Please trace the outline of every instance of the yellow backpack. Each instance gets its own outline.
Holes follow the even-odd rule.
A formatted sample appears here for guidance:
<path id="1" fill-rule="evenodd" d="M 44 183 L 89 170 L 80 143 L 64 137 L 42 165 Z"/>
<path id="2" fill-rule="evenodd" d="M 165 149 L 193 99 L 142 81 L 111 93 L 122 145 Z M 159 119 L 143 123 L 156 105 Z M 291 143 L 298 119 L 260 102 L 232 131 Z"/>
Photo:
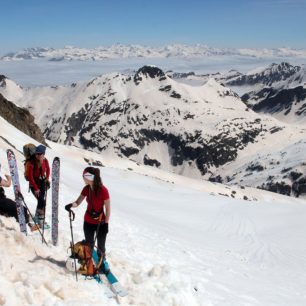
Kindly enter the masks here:
<path id="1" fill-rule="evenodd" d="M 83 241 L 78 242 L 72 246 L 72 253 L 71 257 L 77 259 L 80 265 L 80 268 L 78 269 L 78 273 L 89 276 L 92 276 L 98 273 L 98 268 L 94 265 L 92 257 L 92 253 L 91 250 L 90 245 L 83 240 Z"/>

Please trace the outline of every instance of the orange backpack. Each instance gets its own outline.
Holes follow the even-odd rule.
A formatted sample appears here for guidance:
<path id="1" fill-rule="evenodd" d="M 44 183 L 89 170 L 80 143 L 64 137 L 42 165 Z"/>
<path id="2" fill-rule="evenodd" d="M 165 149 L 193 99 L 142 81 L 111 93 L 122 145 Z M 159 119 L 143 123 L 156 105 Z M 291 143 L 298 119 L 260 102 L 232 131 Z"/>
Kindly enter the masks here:
<path id="1" fill-rule="evenodd" d="M 76 258 L 80 264 L 80 268 L 78 269 L 78 273 L 89 276 L 93 276 L 93 275 L 97 274 L 98 270 L 95 266 L 93 262 L 91 249 L 89 244 L 87 243 L 83 240 L 83 241 L 78 242 L 72 246 L 72 253 L 71 257 Z"/>

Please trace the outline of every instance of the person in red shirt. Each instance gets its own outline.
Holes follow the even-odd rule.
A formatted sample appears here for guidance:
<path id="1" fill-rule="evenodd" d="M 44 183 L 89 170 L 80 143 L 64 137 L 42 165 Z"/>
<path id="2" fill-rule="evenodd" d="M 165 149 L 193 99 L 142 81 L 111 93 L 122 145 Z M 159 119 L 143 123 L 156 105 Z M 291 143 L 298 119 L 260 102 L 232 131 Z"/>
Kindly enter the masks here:
<path id="1" fill-rule="evenodd" d="M 34 157 L 32 159 L 29 165 L 28 176 L 29 184 L 31 192 L 33 193 L 37 200 L 37 206 L 35 216 L 36 222 L 42 227 L 45 223 L 45 228 L 49 227 L 44 221 L 45 216 L 46 198 L 47 190 L 50 186 L 50 170 L 49 163 L 45 156 L 46 147 L 42 145 L 38 145 L 36 148 Z"/>
<path id="2" fill-rule="evenodd" d="M 84 223 L 83 227 L 85 239 L 86 242 L 89 243 L 92 249 L 94 248 L 95 238 L 95 234 L 97 240 L 99 257 L 105 257 L 105 244 L 108 231 L 108 225 L 110 217 L 110 199 L 108 190 L 102 183 L 100 175 L 100 169 L 92 167 L 87 167 L 83 172 L 83 179 L 86 185 L 82 190 L 80 195 L 76 201 L 65 206 L 67 211 L 80 205 L 85 198 L 88 206 L 84 216 Z"/>

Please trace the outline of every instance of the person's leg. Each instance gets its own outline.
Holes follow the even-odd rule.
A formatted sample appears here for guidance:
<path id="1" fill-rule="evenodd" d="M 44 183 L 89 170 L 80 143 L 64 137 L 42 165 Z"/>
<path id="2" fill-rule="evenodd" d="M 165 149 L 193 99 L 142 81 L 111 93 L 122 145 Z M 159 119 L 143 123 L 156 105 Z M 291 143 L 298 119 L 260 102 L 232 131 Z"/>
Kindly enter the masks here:
<path id="1" fill-rule="evenodd" d="M 40 213 L 42 215 L 44 215 L 46 204 L 46 197 L 45 199 L 46 193 L 45 182 L 43 181 L 41 181 L 39 186 L 40 188 L 40 193 L 38 198 L 37 209 Z"/>
<path id="2" fill-rule="evenodd" d="M 106 238 L 108 231 L 108 224 L 101 224 L 97 236 L 98 245 L 98 249 L 97 254 L 98 252 L 99 260 L 102 256 L 102 263 L 100 267 L 103 273 L 107 274 L 110 271 L 109 266 L 106 260 L 105 252 L 105 248 Z"/>
<path id="3" fill-rule="evenodd" d="M 46 192 L 45 187 L 43 182 L 40 182 L 39 184 L 40 190 L 39 188 L 40 192 L 39 196 L 36 196 L 35 191 L 33 187 L 30 187 L 30 189 L 33 194 L 37 200 L 37 204 L 35 214 L 35 222 L 42 226 L 45 213 L 45 208 L 46 204 L 45 195 Z"/>
<path id="4" fill-rule="evenodd" d="M 99 228 L 99 232 L 97 233 L 98 251 L 98 255 L 101 256 L 105 256 L 105 248 L 106 238 L 108 231 L 108 224 L 104 224 L 106 223 L 102 224 L 101 224 Z"/>
<path id="5" fill-rule="evenodd" d="M 89 244 L 92 250 L 94 246 L 94 238 L 97 226 L 96 225 L 85 222 L 84 221 L 83 227 L 85 239 L 86 243 L 90 243 Z"/>
<path id="6" fill-rule="evenodd" d="M 36 199 L 37 201 L 36 209 L 34 217 L 35 221 L 35 222 L 39 222 L 39 214 L 40 216 L 38 209 L 39 204 L 39 200 L 35 193 L 35 191 L 33 187 L 30 187 L 30 190 Z"/>

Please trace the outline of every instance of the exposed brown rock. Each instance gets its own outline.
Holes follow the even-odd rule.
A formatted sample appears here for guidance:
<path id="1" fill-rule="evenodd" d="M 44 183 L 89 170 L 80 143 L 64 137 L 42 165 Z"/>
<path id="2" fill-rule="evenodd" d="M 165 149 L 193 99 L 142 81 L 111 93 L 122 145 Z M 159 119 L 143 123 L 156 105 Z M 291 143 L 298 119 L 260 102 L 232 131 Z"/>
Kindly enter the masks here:
<path id="1" fill-rule="evenodd" d="M 21 108 L 17 106 L 13 103 L 9 101 L 4 97 L 0 93 L 0 116 L 2 117 L 11 124 L 18 129 L 37 141 L 46 145 L 45 140 L 41 131 L 34 121 L 34 117 L 30 114 L 28 110 Z"/>

